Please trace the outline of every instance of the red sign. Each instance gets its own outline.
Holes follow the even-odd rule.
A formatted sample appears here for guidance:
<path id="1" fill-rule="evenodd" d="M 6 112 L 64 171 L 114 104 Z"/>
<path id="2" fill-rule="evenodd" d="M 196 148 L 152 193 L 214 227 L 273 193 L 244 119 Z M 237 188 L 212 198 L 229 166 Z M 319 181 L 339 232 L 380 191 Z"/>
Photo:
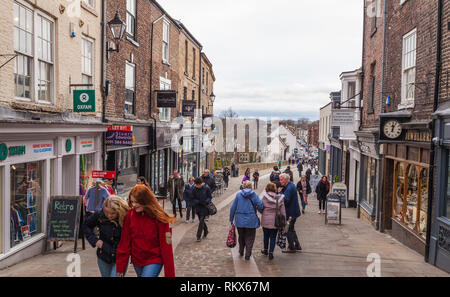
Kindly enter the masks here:
<path id="1" fill-rule="evenodd" d="M 132 131 L 132 127 L 130 126 L 116 125 L 112 125 L 108 127 L 108 131 Z"/>
<path id="2" fill-rule="evenodd" d="M 92 178 L 100 178 L 111 179 L 115 179 L 115 171 L 92 171 Z"/>

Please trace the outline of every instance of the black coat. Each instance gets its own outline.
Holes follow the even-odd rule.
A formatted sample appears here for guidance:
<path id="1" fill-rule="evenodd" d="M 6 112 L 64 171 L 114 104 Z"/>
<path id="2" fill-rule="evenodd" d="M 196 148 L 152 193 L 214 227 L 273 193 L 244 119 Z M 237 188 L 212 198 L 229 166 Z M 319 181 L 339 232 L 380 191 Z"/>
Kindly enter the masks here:
<path id="1" fill-rule="evenodd" d="M 186 207 L 191 207 L 193 202 L 193 190 L 195 186 L 195 185 L 186 184 L 185 187 L 183 194 L 183 198 L 186 203 Z"/>
<path id="2" fill-rule="evenodd" d="M 228 170 L 224 170 L 223 176 L 223 180 L 226 182 L 230 181 L 229 180 L 230 172 Z"/>
<path id="3" fill-rule="evenodd" d="M 305 174 L 307 181 L 309 182 L 311 174 L 312 174 L 311 170 L 308 168 Z"/>
<path id="4" fill-rule="evenodd" d="M 303 167 L 301 163 L 300 162 L 297 166 L 299 172 L 301 173 L 303 171 Z"/>
<path id="5" fill-rule="evenodd" d="M 327 185 L 321 180 L 318 184 L 316 188 L 317 198 L 319 200 L 326 200 L 327 196 L 329 192 L 329 189 L 327 189 Z"/>
<path id="6" fill-rule="evenodd" d="M 212 201 L 211 191 L 209 187 L 210 186 L 204 185 L 199 189 L 195 186 L 192 192 L 192 194 L 193 199 L 192 200 L 192 205 L 195 209 L 195 210 L 199 217 L 206 216 L 210 213 L 208 213 L 207 204 Z"/>
<path id="7" fill-rule="evenodd" d="M 283 172 L 289 175 L 290 177 L 290 181 L 293 182 L 294 182 L 293 177 L 293 172 L 291 170 L 287 169 Z"/>
<path id="8" fill-rule="evenodd" d="M 105 262 L 111 264 L 116 262 L 117 247 L 120 241 L 121 235 L 121 227 L 117 221 L 117 225 L 112 222 L 107 218 L 102 210 L 96 212 L 88 217 L 83 223 L 83 230 L 85 234 L 86 238 L 93 248 L 95 246 L 98 240 L 102 240 L 103 244 L 102 248 L 97 248 L 97 257 Z M 95 236 L 94 230 L 95 226 L 99 228 L 99 237 Z"/>
<path id="9" fill-rule="evenodd" d="M 207 177 L 203 176 L 202 175 L 202 180 L 210 189 L 211 193 L 215 192 L 216 186 L 215 180 L 208 175 Z"/>

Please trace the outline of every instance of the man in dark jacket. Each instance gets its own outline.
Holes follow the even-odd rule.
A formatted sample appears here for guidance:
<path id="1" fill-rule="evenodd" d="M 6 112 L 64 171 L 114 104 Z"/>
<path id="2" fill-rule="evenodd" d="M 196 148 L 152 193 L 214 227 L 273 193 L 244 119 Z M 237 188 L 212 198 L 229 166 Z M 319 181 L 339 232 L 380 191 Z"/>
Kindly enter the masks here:
<path id="1" fill-rule="evenodd" d="M 189 222 L 191 211 L 192 213 L 192 218 L 191 222 L 194 222 L 195 216 L 195 210 L 192 206 L 193 194 L 193 190 L 195 186 L 194 181 L 194 177 L 189 177 L 189 182 L 186 186 L 185 184 L 185 189 L 183 193 L 183 198 L 186 203 L 186 221 L 184 222 L 188 223 Z"/>
<path id="2" fill-rule="evenodd" d="M 206 170 L 205 168 L 204 173 L 201 178 L 202 178 L 202 182 L 206 184 L 210 188 L 211 194 L 216 190 L 216 184 L 214 178 L 213 179 L 210 175 L 210 172 L 207 168 Z"/>
<path id="3" fill-rule="evenodd" d="M 285 173 L 280 176 L 280 182 L 283 187 L 282 194 L 284 194 L 285 198 L 286 217 L 288 220 L 291 219 L 287 235 L 288 243 L 288 248 L 282 252 L 289 253 L 294 253 L 298 250 L 302 249 L 299 242 L 298 237 L 295 230 L 295 223 L 297 219 L 301 215 L 296 186 L 291 182 L 288 174 Z"/>
<path id="4" fill-rule="evenodd" d="M 208 229 L 205 222 L 205 217 L 209 215 L 207 206 L 209 202 L 211 202 L 212 199 L 210 187 L 203 183 L 202 178 L 199 177 L 195 179 L 195 184 L 194 188 L 192 192 L 192 204 L 196 211 L 197 215 L 199 219 L 199 224 L 197 232 L 197 242 L 200 242 L 202 233 L 203 231 L 203 238 L 206 238 L 208 233 Z"/>
<path id="5" fill-rule="evenodd" d="M 290 166 L 287 166 L 287 169 L 282 173 L 285 173 L 289 175 L 290 177 L 290 181 L 292 182 L 294 181 L 293 177 L 293 173 L 290 168 Z"/>
<path id="6" fill-rule="evenodd" d="M 180 215 L 181 219 L 183 217 L 182 212 L 182 205 L 184 186 L 185 186 L 183 178 L 179 174 L 177 170 L 173 170 L 173 175 L 169 177 L 167 184 L 167 188 L 169 193 L 169 197 L 171 202 L 173 205 L 173 213 L 176 217 L 177 213 L 176 212 L 176 205 L 178 201 L 178 203 Z"/>
<path id="7" fill-rule="evenodd" d="M 299 176 L 301 176 L 303 171 L 303 166 L 301 162 L 299 162 L 297 166 L 299 172 Z"/>
<path id="8" fill-rule="evenodd" d="M 309 183 L 310 182 L 310 178 L 312 173 L 310 168 L 308 168 L 305 174 L 307 182 Z"/>

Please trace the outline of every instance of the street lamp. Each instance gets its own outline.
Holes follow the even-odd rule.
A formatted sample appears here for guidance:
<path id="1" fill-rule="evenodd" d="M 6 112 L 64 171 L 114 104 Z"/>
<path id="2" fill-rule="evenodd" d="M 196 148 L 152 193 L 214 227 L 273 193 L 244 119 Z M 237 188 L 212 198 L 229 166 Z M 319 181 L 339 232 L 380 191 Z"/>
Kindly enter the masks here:
<path id="1" fill-rule="evenodd" d="M 213 104 L 214 102 L 216 97 L 213 92 L 210 94 L 210 98 L 212 102 Z"/>
<path id="2" fill-rule="evenodd" d="M 111 31 L 111 32 L 116 44 L 116 48 L 115 49 L 111 48 L 107 45 L 107 51 L 108 53 L 114 51 L 119 52 L 119 42 L 122 38 L 124 34 L 126 27 L 126 23 L 121 19 L 118 11 L 117 10 L 114 19 L 108 22 L 108 25 Z"/>

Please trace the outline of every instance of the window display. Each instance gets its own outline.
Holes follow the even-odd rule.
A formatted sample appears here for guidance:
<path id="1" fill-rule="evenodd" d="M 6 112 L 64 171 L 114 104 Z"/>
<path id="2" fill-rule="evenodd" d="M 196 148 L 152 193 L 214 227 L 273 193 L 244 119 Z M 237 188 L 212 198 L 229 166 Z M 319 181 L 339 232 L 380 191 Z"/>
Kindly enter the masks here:
<path id="1" fill-rule="evenodd" d="M 11 192 L 10 215 L 10 242 L 11 248 L 32 237 L 42 232 L 41 228 L 42 208 L 42 175 L 43 161 L 11 165 L 10 175 L 11 177 Z"/>
<path id="2" fill-rule="evenodd" d="M 376 170 L 377 160 L 373 158 L 367 157 L 365 157 L 364 160 L 364 168 L 363 168 L 366 175 L 366 181 L 367 181 L 366 185 L 364 189 L 363 199 L 370 205 L 374 205 L 375 201 L 375 197 L 376 177 Z"/>
<path id="3" fill-rule="evenodd" d="M 394 184 L 395 186 L 393 207 L 394 207 L 393 217 L 394 217 L 416 233 L 424 238 L 426 237 L 426 232 L 428 200 L 428 169 L 413 164 L 407 165 L 402 162 L 397 162 L 396 167 Z"/>
<path id="4" fill-rule="evenodd" d="M 137 161 L 137 149 L 129 149 L 116 152 L 117 160 L 117 192 L 120 197 L 128 198 L 128 194 L 135 185 L 136 185 L 138 176 L 137 171 L 138 166 Z"/>
<path id="5" fill-rule="evenodd" d="M 85 155 L 80 155 L 80 176 L 79 193 L 84 197 L 87 191 L 92 185 L 93 180 L 92 177 L 92 173 L 94 165 L 94 154 L 89 154 Z"/>

